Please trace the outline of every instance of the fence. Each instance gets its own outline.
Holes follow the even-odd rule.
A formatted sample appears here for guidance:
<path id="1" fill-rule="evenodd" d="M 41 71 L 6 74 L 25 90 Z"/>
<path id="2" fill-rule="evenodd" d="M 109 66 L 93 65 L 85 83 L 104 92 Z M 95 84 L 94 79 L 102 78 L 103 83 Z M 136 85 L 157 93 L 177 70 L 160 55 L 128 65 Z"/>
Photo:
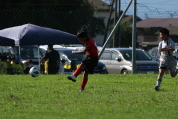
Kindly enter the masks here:
<path id="1" fill-rule="evenodd" d="M 91 37 L 95 39 L 98 46 L 102 46 L 104 43 L 104 36 L 106 33 L 105 29 L 106 29 L 108 18 L 109 20 L 109 14 L 110 12 L 107 5 L 107 9 L 104 9 L 82 8 L 70 11 L 70 12 L 57 11 L 49 9 L 32 10 L 22 9 L 0 9 L 0 29 L 4 29 L 7 28 L 21 25 L 29 23 L 40 26 L 59 30 L 70 33 L 75 35 L 79 29 L 83 29 L 87 31 Z M 161 9 L 154 8 L 138 3 L 137 6 L 137 26 L 136 24 L 137 30 L 137 48 L 141 48 L 147 50 L 147 51 L 154 47 L 156 47 L 160 41 L 158 31 L 161 27 L 165 27 L 170 30 L 170 37 L 178 44 L 178 33 L 175 31 L 178 31 L 178 21 L 177 23 L 178 14 L 175 12 L 171 12 Z M 123 19 L 117 32 L 117 43 L 115 47 L 132 47 L 132 20 L 133 10 L 131 5 L 131 7 L 126 14 Z M 108 36 L 111 31 L 114 25 L 114 13 L 113 11 L 110 19 L 109 28 L 107 32 Z M 108 43 L 108 47 L 113 47 L 113 39 Z M 124 6 L 126 4 L 120 4 Z M 98 7 L 99 8 L 99 4 Z"/>

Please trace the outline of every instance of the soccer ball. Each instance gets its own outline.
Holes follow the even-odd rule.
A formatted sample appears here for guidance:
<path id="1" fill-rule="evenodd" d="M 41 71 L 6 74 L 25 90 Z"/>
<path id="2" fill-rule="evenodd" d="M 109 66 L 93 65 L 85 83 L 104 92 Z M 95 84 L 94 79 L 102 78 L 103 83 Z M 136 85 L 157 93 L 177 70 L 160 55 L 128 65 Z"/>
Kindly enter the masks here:
<path id="1" fill-rule="evenodd" d="M 33 77 L 35 77 L 39 76 L 40 72 L 40 71 L 37 67 L 33 67 L 29 70 L 29 74 Z"/>

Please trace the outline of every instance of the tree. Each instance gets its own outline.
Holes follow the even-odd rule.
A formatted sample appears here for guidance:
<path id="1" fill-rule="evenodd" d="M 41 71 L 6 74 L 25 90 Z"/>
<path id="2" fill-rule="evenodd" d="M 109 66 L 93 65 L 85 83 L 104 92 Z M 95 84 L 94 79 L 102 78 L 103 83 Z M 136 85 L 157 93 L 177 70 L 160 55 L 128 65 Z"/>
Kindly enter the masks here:
<path id="1" fill-rule="evenodd" d="M 120 25 L 120 32 L 119 35 L 121 35 L 117 37 L 117 40 L 120 44 L 119 48 L 120 47 L 132 47 L 132 23 L 133 19 L 132 16 L 129 16 L 125 15 L 125 17 L 121 20 Z M 137 21 L 140 21 L 141 20 L 138 16 L 137 19 Z M 112 47 L 113 41 L 113 39 L 110 44 L 111 44 L 111 48 Z M 136 46 L 137 48 L 139 43 L 137 42 L 136 42 Z M 111 29 L 112 28 L 113 30 L 114 26 L 115 25 L 112 25 Z M 116 32 L 116 33 L 119 32 L 117 29 Z M 123 19 L 126 18 L 128 19 Z M 113 21 L 111 22 L 113 23 Z"/>
<path id="2" fill-rule="evenodd" d="M 0 23 L 1 23 L 0 28 L 3 29 L 9 27 L 16 26 L 24 24 L 29 23 L 41 26 L 48 27 L 61 30 L 64 31 L 74 34 L 76 34 L 79 29 L 87 29 L 88 32 L 90 36 L 94 37 L 98 34 L 103 34 L 104 28 L 104 22 L 99 19 L 94 17 L 94 9 L 91 5 L 88 0 L 0 0 L 0 12 L 1 16 Z"/>

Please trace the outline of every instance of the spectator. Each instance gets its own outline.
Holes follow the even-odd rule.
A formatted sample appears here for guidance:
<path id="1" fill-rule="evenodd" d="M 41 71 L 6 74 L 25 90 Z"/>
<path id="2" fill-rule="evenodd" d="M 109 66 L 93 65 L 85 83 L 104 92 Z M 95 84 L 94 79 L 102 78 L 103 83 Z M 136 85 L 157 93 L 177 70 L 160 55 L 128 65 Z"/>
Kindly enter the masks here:
<path id="1" fill-rule="evenodd" d="M 11 62 L 11 56 L 8 56 L 7 59 L 6 64 L 7 62 L 7 74 L 12 74 L 13 72 Z"/>
<path id="2" fill-rule="evenodd" d="M 59 53 L 55 50 L 53 49 L 53 45 L 49 44 L 48 47 L 48 51 L 45 56 L 44 58 L 45 60 L 49 60 L 48 69 L 48 74 L 56 74 L 59 68 L 57 64 L 57 62 L 58 62 L 60 58 Z"/>
<path id="3" fill-rule="evenodd" d="M 7 62 L 7 57 L 5 56 L 1 56 L 0 67 L 0 74 L 7 74 L 7 65 L 6 60 Z"/>
<path id="4" fill-rule="evenodd" d="M 40 63 L 41 74 L 48 74 L 48 60 L 47 62 L 43 56 Z"/>
<path id="5" fill-rule="evenodd" d="M 29 71 L 32 66 L 32 61 L 33 60 L 29 59 L 23 63 L 23 67 L 24 69 L 23 70 L 24 74 L 29 74 Z"/>
<path id="6" fill-rule="evenodd" d="M 40 73 L 43 74 L 45 73 L 45 69 L 44 66 L 45 68 L 44 64 L 45 66 L 45 61 L 47 61 L 43 58 L 45 57 L 42 57 L 40 63 Z"/>
<path id="7" fill-rule="evenodd" d="M 48 69 L 49 65 L 49 61 L 45 61 L 44 67 L 45 71 L 45 74 L 49 74 L 49 70 Z"/>
<path id="8" fill-rule="evenodd" d="M 18 74 L 16 75 L 23 74 L 23 67 L 20 63 L 20 59 L 18 57 L 16 60 L 15 58 L 15 63 L 12 64 L 13 72 L 13 74 Z"/>
<path id="9" fill-rule="evenodd" d="M 11 63 L 10 61 L 11 65 L 15 64 L 15 56 L 11 56 Z"/>

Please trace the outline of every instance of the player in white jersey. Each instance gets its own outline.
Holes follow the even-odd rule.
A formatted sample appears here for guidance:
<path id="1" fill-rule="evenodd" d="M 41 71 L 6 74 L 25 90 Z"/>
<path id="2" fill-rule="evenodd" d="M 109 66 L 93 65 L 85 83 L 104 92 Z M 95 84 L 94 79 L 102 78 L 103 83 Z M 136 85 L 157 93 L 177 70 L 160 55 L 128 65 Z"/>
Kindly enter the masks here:
<path id="1" fill-rule="evenodd" d="M 155 90 L 158 91 L 159 91 L 162 80 L 162 78 L 165 73 L 165 72 L 169 70 L 171 77 L 175 77 L 177 75 L 176 66 L 177 63 L 176 60 L 173 55 L 173 51 L 175 50 L 175 45 L 173 40 L 169 38 L 169 30 L 165 28 L 163 28 L 159 30 L 161 40 L 163 40 L 159 43 L 158 50 L 160 57 L 160 59 L 159 72 L 156 84 Z"/>

